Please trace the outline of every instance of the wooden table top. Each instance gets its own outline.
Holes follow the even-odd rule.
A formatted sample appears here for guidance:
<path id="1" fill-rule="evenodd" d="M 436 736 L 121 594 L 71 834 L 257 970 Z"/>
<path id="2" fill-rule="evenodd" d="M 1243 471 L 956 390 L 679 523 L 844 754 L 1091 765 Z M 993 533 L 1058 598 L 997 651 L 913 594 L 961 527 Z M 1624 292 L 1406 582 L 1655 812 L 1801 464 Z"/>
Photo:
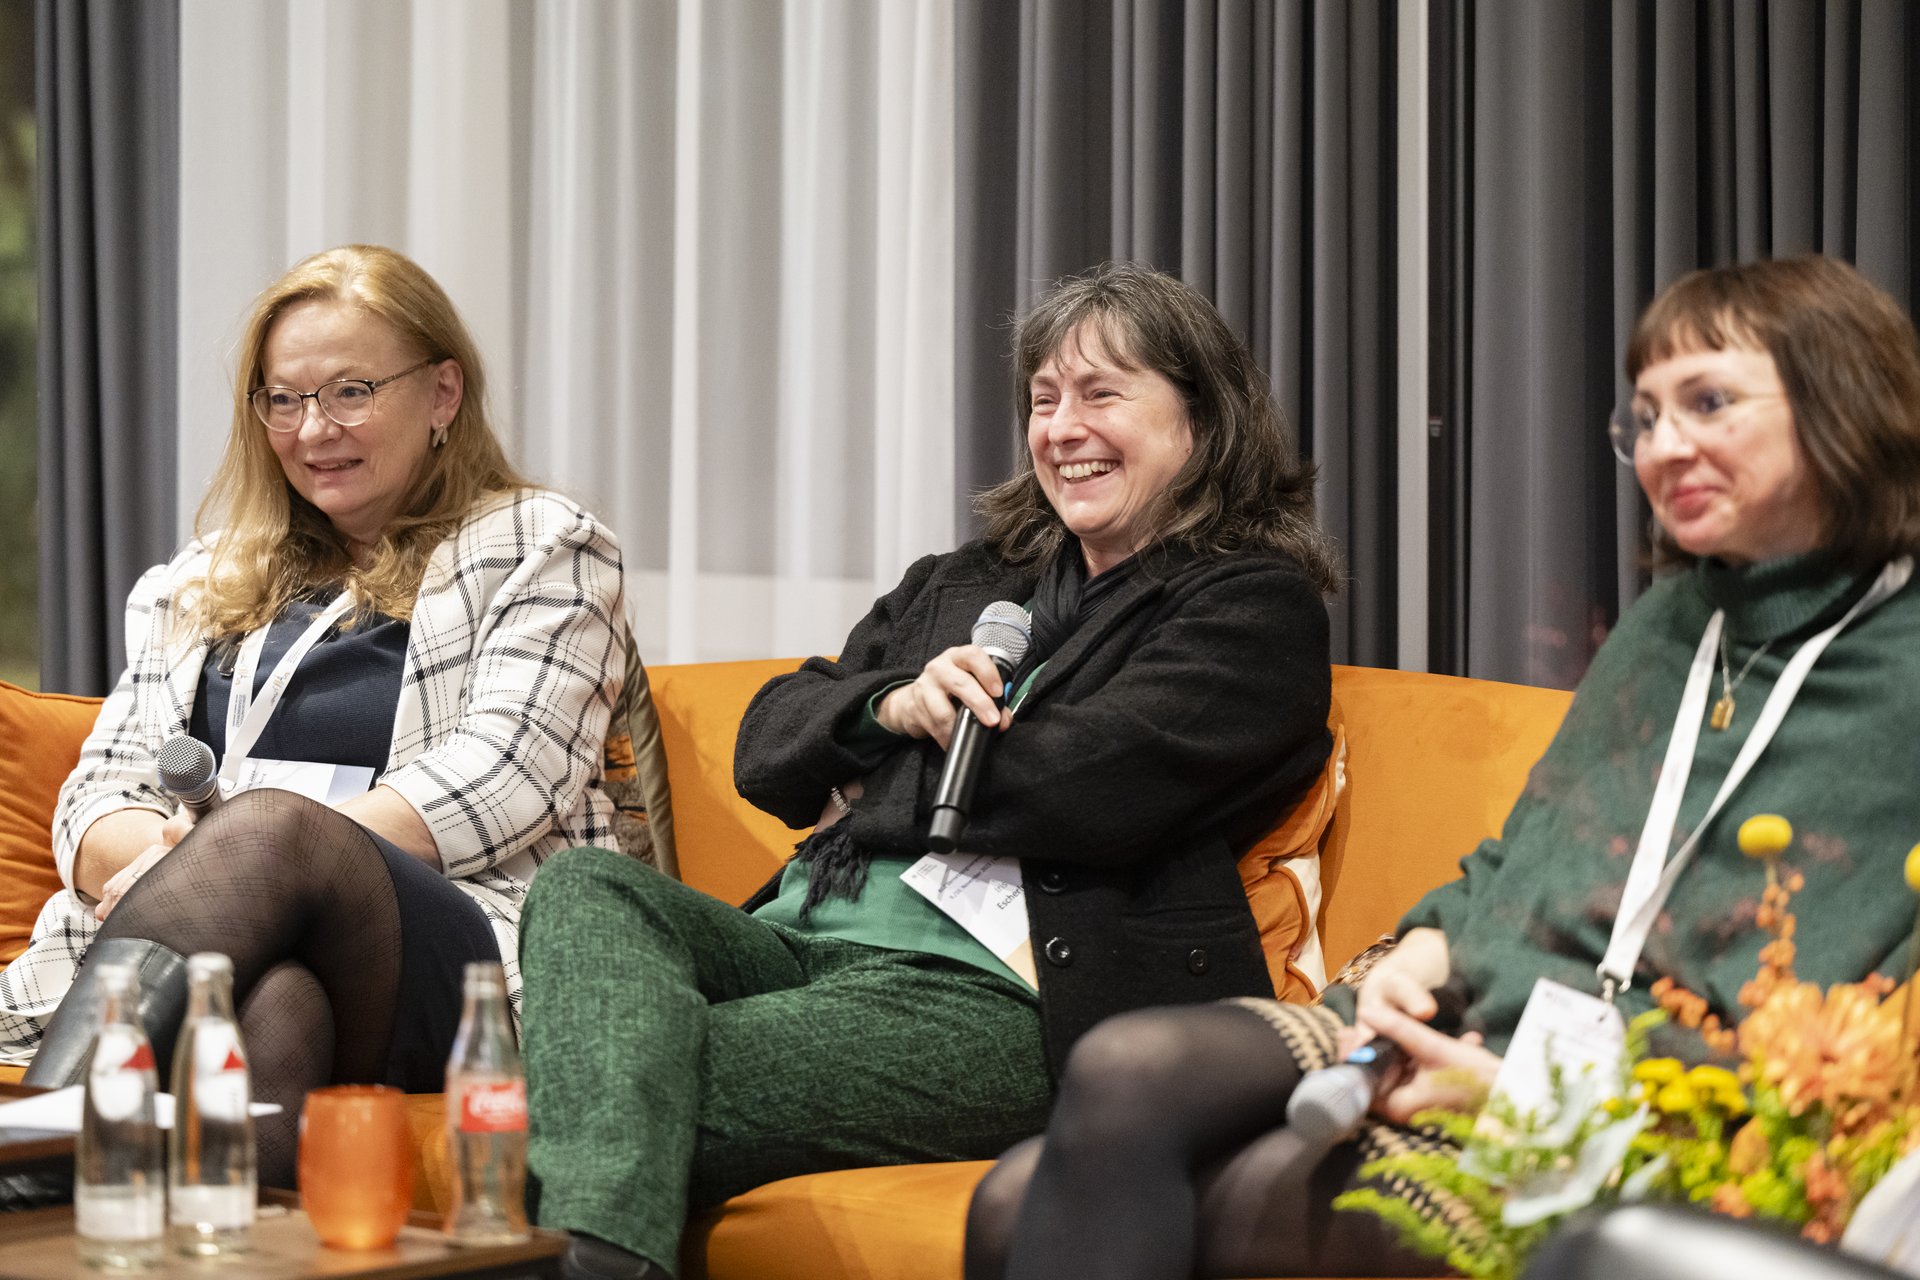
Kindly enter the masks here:
<path id="1" fill-rule="evenodd" d="M 508 1278 L 555 1276 L 568 1238 L 562 1233 L 537 1231 L 529 1242 L 513 1245 L 477 1247 L 450 1245 L 439 1230 L 436 1216 L 415 1212 L 390 1249 L 357 1251 L 322 1247 L 290 1192 L 266 1191 L 247 1254 L 210 1261 L 169 1255 L 161 1266 L 139 1273 L 143 1280 L 383 1280 L 431 1280 L 444 1277 Z M 83 1268 L 77 1258 L 70 1207 L 0 1215 L 0 1280 L 97 1280 L 101 1273 Z"/>

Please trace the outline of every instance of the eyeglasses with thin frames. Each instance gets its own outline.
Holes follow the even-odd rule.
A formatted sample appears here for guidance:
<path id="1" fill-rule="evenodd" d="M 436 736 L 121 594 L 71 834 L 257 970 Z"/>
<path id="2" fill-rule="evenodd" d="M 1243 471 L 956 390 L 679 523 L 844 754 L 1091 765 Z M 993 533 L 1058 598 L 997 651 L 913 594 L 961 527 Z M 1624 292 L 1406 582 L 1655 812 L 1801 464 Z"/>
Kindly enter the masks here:
<path id="1" fill-rule="evenodd" d="M 1696 443 L 1712 438 L 1716 432 L 1724 432 L 1735 420 L 1734 410 L 1743 405 L 1784 398 L 1784 392 L 1739 393 L 1713 385 L 1703 384 L 1685 388 L 1677 399 L 1664 410 L 1678 430 Z M 1623 465 L 1634 466 L 1637 448 L 1652 435 L 1663 413 L 1662 409 L 1646 401 L 1630 398 L 1615 408 L 1608 422 L 1607 431 L 1614 454 Z"/>
<path id="2" fill-rule="evenodd" d="M 399 372 L 379 379 L 338 379 L 330 381 L 309 392 L 301 392 L 289 387 L 263 386 L 250 393 L 249 401 L 257 417 L 271 432 L 286 433 L 298 430 L 305 419 L 305 400 L 314 399 L 324 417 L 345 429 L 365 425 L 371 416 L 377 390 L 436 362 L 436 358 L 429 357 Z"/>

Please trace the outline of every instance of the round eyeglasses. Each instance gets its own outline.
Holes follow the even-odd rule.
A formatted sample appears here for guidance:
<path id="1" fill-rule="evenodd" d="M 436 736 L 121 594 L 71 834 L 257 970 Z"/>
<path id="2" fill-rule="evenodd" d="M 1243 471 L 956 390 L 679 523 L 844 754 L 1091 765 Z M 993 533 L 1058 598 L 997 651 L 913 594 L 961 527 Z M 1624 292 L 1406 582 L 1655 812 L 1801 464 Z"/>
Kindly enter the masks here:
<path id="1" fill-rule="evenodd" d="M 1784 392 L 1737 393 L 1717 386 L 1703 384 L 1688 387 L 1664 410 L 1648 401 L 1631 398 L 1617 406 L 1609 418 L 1607 431 L 1614 454 L 1620 462 L 1630 467 L 1635 466 L 1635 453 L 1642 442 L 1650 438 L 1664 412 L 1670 417 L 1676 429 L 1690 440 L 1699 443 L 1725 431 L 1735 418 L 1733 411 L 1741 405 L 1784 398 Z"/>
<path id="2" fill-rule="evenodd" d="M 249 401 L 257 417 L 271 431 L 286 433 L 298 430 L 304 421 L 306 400 L 313 399 L 324 416 L 341 427 L 350 428 L 364 424 L 371 417 L 376 390 L 436 362 L 434 357 L 429 357 L 404 370 L 380 379 L 339 379 L 327 382 L 309 393 L 282 386 L 263 386 L 250 393 Z"/>

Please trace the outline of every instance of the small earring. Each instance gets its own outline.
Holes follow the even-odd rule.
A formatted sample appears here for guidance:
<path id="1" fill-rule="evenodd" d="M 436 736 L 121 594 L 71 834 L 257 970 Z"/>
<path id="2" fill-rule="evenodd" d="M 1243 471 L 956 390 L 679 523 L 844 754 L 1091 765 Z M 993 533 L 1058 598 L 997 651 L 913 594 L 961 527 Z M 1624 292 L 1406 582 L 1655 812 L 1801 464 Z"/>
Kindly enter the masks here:
<path id="1" fill-rule="evenodd" d="M 430 438 L 430 448 L 437 449 L 441 447 L 446 443 L 449 432 L 449 424 L 434 424 Z"/>

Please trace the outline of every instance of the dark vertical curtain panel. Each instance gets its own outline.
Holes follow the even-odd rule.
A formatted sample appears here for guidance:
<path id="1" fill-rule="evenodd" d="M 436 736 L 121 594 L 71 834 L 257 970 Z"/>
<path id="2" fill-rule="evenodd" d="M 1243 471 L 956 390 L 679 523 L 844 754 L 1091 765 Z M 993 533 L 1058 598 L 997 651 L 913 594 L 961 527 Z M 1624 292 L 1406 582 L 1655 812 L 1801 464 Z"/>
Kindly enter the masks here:
<path id="1" fill-rule="evenodd" d="M 1307 453 L 1321 465 L 1320 516 L 1346 553 L 1353 586 L 1333 606 L 1336 655 L 1347 661 L 1390 665 L 1394 652 L 1394 161 L 1392 0 L 981 0 L 958 8 L 958 473 L 966 495 L 1005 479 L 1023 442 L 1012 416 L 1007 357 L 1010 319 L 1053 280 L 1116 257 L 1141 260 L 1178 275 L 1209 294 L 1261 358 Z"/>
<path id="2" fill-rule="evenodd" d="M 1920 8 L 1899 0 L 1708 0 L 1670 3 L 1542 4 L 1535 0 L 1466 0 L 1451 19 L 1468 41 L 1471 71 L 1456 84 L 1469 125 L 1470 262 L 1453 264 L 1470 287 L 1468 344 L 1470 457 L 1464 613 L 1468 620 L 1467 675 L 1567 686 L 1577 680 L 1606 630 L 1644 586 L 1647 508 L 1629 472 L 1612 460 L 1603 433 L 1609 407 L 1628 391 L 1619 361 L 1635 316 L 1660 288 L 1694 267 L 1816 250 L 1853 261 L 1911 310 L 1920 290 L 1912 227 L 1920 164 Z"/>
<path id="3" fill-rule="evenodd" d="M 84 693 L 104 693 L 125 664 L 121 604 L 141 571 L 167 556 L 175 543 L 176 300 L 179 40 L 177 0 L 38 0 L 36 12 L 41 246 L 39 402 L 41 682 L 44 688 Z"/>

